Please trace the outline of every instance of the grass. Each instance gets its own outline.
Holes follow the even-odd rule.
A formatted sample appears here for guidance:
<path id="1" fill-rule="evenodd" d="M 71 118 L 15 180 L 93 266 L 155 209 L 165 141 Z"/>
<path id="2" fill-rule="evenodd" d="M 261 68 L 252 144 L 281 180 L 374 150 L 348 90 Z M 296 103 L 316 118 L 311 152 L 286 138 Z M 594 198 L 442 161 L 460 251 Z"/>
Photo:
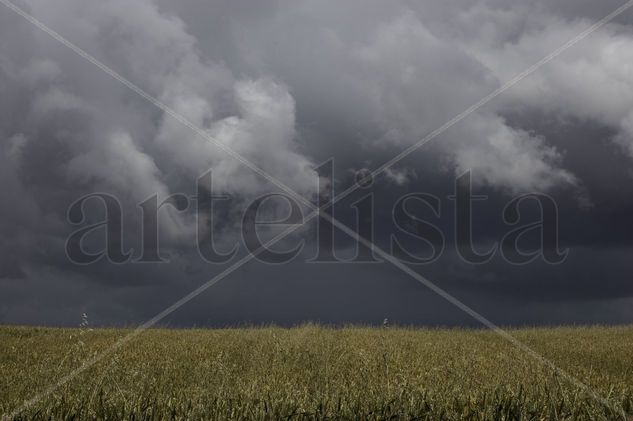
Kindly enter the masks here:
<path id="1" fill-rule="evenodd" d="M 500 420 L 621 419 L 633 413 L 633 327 L 554 328 L 510 330 L 511 334 L 595 390 L 611 404 L 606 406 L 489 331 L 351 327 L 331 328 L 310 325 L 289 329 L 275 327 L 202 330 L 149 330 L 22 413 L 15 419 L 391 419 Z M 120 329 L 62 329 L 0 326 L 0 413 L 9 414 L 27 400 L 131 331 Z"/>

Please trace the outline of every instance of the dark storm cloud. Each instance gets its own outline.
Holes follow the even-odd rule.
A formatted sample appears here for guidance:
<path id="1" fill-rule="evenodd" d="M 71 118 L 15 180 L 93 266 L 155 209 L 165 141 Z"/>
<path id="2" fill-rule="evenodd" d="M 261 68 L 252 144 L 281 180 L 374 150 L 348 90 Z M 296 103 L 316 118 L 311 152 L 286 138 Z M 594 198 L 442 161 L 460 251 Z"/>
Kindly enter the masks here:
<path id="1" fill-rule="evenodd" d="M 621 2 L 562 1 L 353 1 L 341 2 L 144 1 L 64 2 L 26 1 L 21 4 L 49 26 L 303 195 L 314 197 L 318 180 L 313 168 L 331 157 L 335 160 L 334 190 L 341 191 L 352 183 L 355 169 L 376 167 L 462 111 L 615 8 Z M 444 213 L 438 223 L 447 233 L 447 254 L 435 263 L 418 269 L 498 323 L 535 323 L 585 321 L 629 322 L 630 272 L 633 147 L 633 80 L 630 69 L 633 40 L 631 15 L 628 11 L 394 167 L 376 181 L 376 238 L 381 246 L 389 246 L 391 207 L 401 195 L 416 191 L 431 192 L 442 198 Z M 149 317 L 222 269 L 202 262 L 196 250 L 196 222 L 193 211 L 161 210 L 161 246 L 170 263 L 113 265 L 103 261 L 83 267 L 72 264 L 64 254 L 64 239 L 75 228 L 65 220 L 70 203 L 85 194 L 104 191 L 120 198 L 125 222 L 124 245 L 139 250 L 141 222 L 138 204 L 155 193 L 162 199 L 174 193 L 196 194 L 195 178 L 212 167 L 215 192 L 232 196 L 229 207 L 213 223 L 225 251 L 238 239 L 240 210 L 251 199 L 276 188 L 5 8 L 0 10 L 0 172 L 1 178 L 0 239 L 0 321 L 68 324 L 87 311 L 96 323 L 133 323 Z M 419 285 L 384 265 L 308 265 L 298 262 L 273 268 L 254 261 L 169 319 L 178 325 L 273 321 L 287 323 L 303 320 L 372 322 L 387 317 L 407 323 L 464 324 L 470 321 Z M 501 222 L 501 211 L 512 195 L 530 191 L 547 192 L 559 202 L 562 246 L 571 248 L 569 260 L 555 267 L 537 262 L 517 269 L 498 258 L 482 266 L 466 265 L 455 256 L 451 201 L 455 175 L 471 169 L 478 194 L 488 194 L 489 201 L 478 204 L 474 232 L 481 247 L 499 239 L 507 228 Z M 369 191 L 358 192 L 335 208 L 336 216 L 349 224 L 355 223 L 351 203 Z M 308 241 L 303 259 L 315 249 L 313 224 L 287 242 Z M 349 239 L 337 234 L 336 245 L 342 252 L 354 246 Z"/>

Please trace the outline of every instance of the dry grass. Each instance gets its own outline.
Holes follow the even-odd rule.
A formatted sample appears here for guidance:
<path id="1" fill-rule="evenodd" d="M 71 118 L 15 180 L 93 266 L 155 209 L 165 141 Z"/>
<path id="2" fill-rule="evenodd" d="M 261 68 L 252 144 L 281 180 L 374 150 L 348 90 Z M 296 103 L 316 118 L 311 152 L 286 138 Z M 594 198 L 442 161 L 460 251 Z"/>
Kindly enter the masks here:
<path id="1" fill-rule="evenodd" d="M 24 418 L 185 419 L 478 419 L 623 419 L 623 412 L 633 414 L 633 327 L 564 328 L 512 330 L 512 334 L 608 399 L 611 407 L 605 406 L 519 351 L 492 332 L 484 331 L 349 327 L 338 329 L 310 325 L 292 329 L 270 328 L 202 330 L 150 330 L 20 415 Z M 20 404 L 129 332 L 121 329 L 64 329 L 0 327 L 0 412 L 9 413 Z"/>

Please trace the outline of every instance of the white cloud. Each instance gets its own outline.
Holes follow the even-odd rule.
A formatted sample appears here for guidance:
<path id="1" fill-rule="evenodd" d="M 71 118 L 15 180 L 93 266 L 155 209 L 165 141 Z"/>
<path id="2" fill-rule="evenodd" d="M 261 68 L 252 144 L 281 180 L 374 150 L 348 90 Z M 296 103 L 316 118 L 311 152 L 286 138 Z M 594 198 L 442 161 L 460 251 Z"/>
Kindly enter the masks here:
<path id="1" fill-rule="evenodd" d="M 522 16 L 519 12 L 481 2 L 473 5 L 450 2 L 440 5 L 427 3 L 417 11 L 396 1 L 389 9 L 371 2 L 363 8 L 363 23 L 354 15 L 334 16 L 323 10 L 329 7 L 312 3 L 298 7 L 285 4 L 270 21 L 259 22 L 253 29 L 243 29 L 239 44 L 243 52 L 257 51 L 258 60 L 250 64 L 258 68 L 273 69 L 276 75 L 288 82 L 300 101 L 307 103 L 318 101 L 317 108 L 340 111 L 342 123 L 351 126 L 367 140 L 363 145 L 366 156 L 377 154 L 372 149 L 381 150 L 381 164 L 401 149 L 417 141 L 465 110 L 498 87 L 506 78 L 492 67 L 496 51 L 504 51 L 505 45 L 524 35 L 520 32 Z M 467 167 L 482 175 L 481 182 L 512 192 L 575 185 L 578 180 L 564 166 L 564 151 L 557 150 L 544 136 L 533 136 L 509 126 L 502 117 L 506 110 L 487 107 L 461 122 L 435 141 L 457 171 Z M 552 20 L 544 15 L 530 18 L 531 26 L 545 25 Z M 452 20 L 467 23 L 471 31 L 450 30 Z M 511 66 L 524 70 L 527 66 L 514 60 Z M 545 50 L 553 45 L 550 39 L 539 44 Z M 285 28 L 283 32 L 273 30 L 272 26 Z M 292 22 L 301 22 L 301 27 L 294 26 Z M 314 64 L 312 69 L 302 63 Z M 319 46 L 318 51 L 308 46 Z"/>
<path id="2" fill-rule="evenodd" d="M 473 181 L 503 188 L 513 193 L 520 193 L 530 191 L 546 191 L 556 186 L 575 185 L 579 182 L 574 175 L 560 167 L 561 155 L 555 148 L 546 144 L 544 139 L 522 130 L 512 129 L 499 117 L 489 117 L 474 116 L 468 124 L 457 130 L 459 141 L 449 140 L 446 144 L 454 146 L 453 157 L 457 173 L 473 170 Z"/>
<path id="3" fill-rule="evenodd" d="M 245 198 L 275 190 L 272 184 L 214 145 L 198 136 L 170 116 L 161 112 L 95 67 L 30 27 L 37 36 L 33 43 L 44 51 L 43 58 L 36 60 L 21 58 L 27 63 L 24 71 L 15 75 L 26 82 L 21 93 L 28 100 L 29 118 L 15 123 L 33 135 L 27 137 L 32 144 L 56 142 L 64 162 L 50 162 L 66 169 L 68 181 L 87 190 L 104 189 L 117 195 L 130 210 L 154 193 L 162 199 L 184 188 L 192 188 L 197 177 L 210 169 L 214 170 L 214 188 Z M 91 3 L 75 0 L 64 0 L 54 4 L 43 1 L 30 1 L 34 14 L 68 38 L 181 115 L 303 195 L 311 195 L 317 184 L 310 160 L 297 149 L 295 127 L 295 102 L 284 84 L 262 76 L 254 79 L 235 75 L 222 63 L 202 58 L 194 38 L 179 18 L 160 12 L 152 0 L 131 3 L 119 0 Z M 194 234 L 194 222 L 172 212 L 171 222 L 161 225 L 169 236 L 179 237 L 181 232 Z M 6 68 L 21 68 L 16 61 Z"/>
<path id="4" fill-rule="evenodd" d="M 397 169 L 399 168 L 388 168 L 385 170 L 385 174 L 388 180 L 399 186 L 403 186 L 409 183 L 413 179 L 417 178 L 415 171 L 411 169 L 407 168 Z"/>
<path id="5" fill-rule="evenodd" d="M 627 153 L 633 158 L 633 138 L 630 131 L 630 117 L 633 110 L 633 33 L 629 27 L 613 24 L 605 26 L 563 53 L 502 95 L 494 106 L 501 114 L 505 109 L 530 108 L 551 114 L 591 121 L 609 127 L 618 132 L 617 142 L 624 146 Z M 570 21 L 550 18 L 543 19 L 541 31 L 525 31 L 515 42 L 506 44 L 501 48 L 493 48 L 474 41 L 463 40 L 463 44 L 489 68 L 499 80 L 504 81 L 509 79 L 579 34 L 594 22 L 585 19 Z"/>

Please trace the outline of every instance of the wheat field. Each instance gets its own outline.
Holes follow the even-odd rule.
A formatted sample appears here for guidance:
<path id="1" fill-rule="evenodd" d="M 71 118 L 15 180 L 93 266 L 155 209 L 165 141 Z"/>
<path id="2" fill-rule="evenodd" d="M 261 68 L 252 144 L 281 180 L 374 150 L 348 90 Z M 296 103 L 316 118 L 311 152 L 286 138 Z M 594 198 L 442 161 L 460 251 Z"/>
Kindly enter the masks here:
<path id="1" fill-rule="evenodd" d="M 588 387 L 588 391 L 515 347 L 495 332 L 480 330 L 357 327 L 335 328 L 307 325 L 294 328 L 265 327 L 218 329 L 153 329 L 143 332 L 60 387 L 25 408 L 23 404 L 133 331 L 124 329 L 0 327 L 0 411 L 11 419 L 347 419 L 511 420 L 624 419 L 633 413 L 633 327 L 585 327 L 520 329 L 507 332 Z"/>

